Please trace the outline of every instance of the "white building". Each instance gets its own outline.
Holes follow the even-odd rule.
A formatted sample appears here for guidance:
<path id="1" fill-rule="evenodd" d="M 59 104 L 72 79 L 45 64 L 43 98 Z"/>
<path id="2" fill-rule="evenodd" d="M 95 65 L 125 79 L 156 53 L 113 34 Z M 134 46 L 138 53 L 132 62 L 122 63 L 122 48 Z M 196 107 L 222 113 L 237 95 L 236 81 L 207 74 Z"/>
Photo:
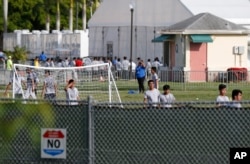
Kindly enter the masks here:
<path id="1" fill-rule="evenodd" d="M 138 56 L 145 60 L 149 58 L 159 57 L 162 61 L 163 57 L 163 48 L 164 44 L 150 42 L 161 34 L 157 33 L 164 28 L 200 13 L 208 12 L 222 18 L 238 24 L 243 25 L 246 27 L 250 27 L 250 2 L 247 0 L 219 0 L 215 1 L 189 0 L 134 0 L 133 25 L 133 45 L 132 49 L 133 60 L 135 60 Z M 105 0 L 96 11 L 88 24 L 89 26 L 89 56 L 117 56 L 121 58 L 124 56 L 130 57 L 131 12 L 129 6 L 132 0 Z"/>

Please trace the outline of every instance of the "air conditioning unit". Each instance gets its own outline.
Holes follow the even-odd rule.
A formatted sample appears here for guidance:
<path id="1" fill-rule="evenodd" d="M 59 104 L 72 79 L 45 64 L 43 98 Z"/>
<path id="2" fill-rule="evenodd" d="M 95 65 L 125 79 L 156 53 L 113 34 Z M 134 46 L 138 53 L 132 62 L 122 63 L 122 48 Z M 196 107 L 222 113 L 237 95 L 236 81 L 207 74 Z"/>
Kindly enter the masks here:
<path id="1" fill-rule="evenodd" d="M 244 54 L 244 47 L 243 46 L 239 46 L 238 49 L 238 54 Z"/>
<path id="2" fill-rule="evenodd" d="M 233 54 L 238 54 L 239 52 L 239 47 L 238 46 L 234 46 L 233 49 Z"/>
<path id="3" fill-rule="evenodd" d="M 244 46 L 234 46 L 233 49 L 233 54 L 240 55 L 242 55 L 244 52 Z"/>

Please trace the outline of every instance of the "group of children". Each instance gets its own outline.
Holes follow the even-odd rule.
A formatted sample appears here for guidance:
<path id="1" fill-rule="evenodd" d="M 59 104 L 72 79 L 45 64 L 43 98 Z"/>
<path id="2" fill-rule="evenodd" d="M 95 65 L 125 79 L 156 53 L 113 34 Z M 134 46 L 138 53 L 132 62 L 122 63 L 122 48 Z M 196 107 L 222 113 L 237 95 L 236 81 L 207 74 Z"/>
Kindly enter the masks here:
<path id="1" fill-rule="evenodd" d="M 150 80 L 149 79 L 148 84 L 149 89 L 145 92 L 144 97 L 144 106 L 157 107 L 164 107 L 168 108 L 173 106 L 172 105 L 175 101 L 176 100 L 174 96 L 170 91 L 170 86 L 168 85 L 164 85 L 163 88 L 163 94 L 160 93 L 157 86 L 155 86 L 155 84 L 154 80 Z M 226 85 L 224 84 L 220 84 L 218 88 L 219 90 L 219 94 L 216 99 L 216 103 L 218 107 L 226 106 L 227 107 L 241 108 L 242 107 L 240 101 L 242 100 L 242 96 L 243 92 L 239 89 L 234 89 L 232 92 L 232 101 L 229 100 L 228 96 L 226 96 Z"/>
<path id="2" fill-rule="evenodd" d="M 227 89 L 226 91 L 226 85 L 224 84 L 220 84 L 218 88 L 219 90 L 219 94 L 216 99 L 217 106 L 221 106 L 234 107 L 238 108 L 242 107 L 240 101 L 242 100 L 242 96 L 243 92 L 239 89 L 236 89 L 232 90 L 232 99 L 231 103 L 228 96 L 226 96 Z"/>
<path id="3" fill-rule="evenodd" d="M 172 107 L 172 105 L 176 100 L 174 96 L 170 91 L 170 85 L 163 85 L 163 91 L 162 95 L 158 89 L 159 85 L 158 84 L 158 78 L 155 67 L 152 67 L 152 79 L 148 81 L 148 85 L 149 89 L 144 93 L 144 102 L 145 106 L 149 105 L 155 107 Z M 15 98 L 24 98 L 29 99 L 27 98 L 31 97 L 36 100 L 36 83 L 37 79 L 35 75 L 30 68 L 26 68 L 27 77 L 26 81 L 22 76 L 19 76 L 19 70 L 17 67 L 17 75 L 15 76 Z M 234 89 L 232 92 L 232 100 L 231 102 L 226 94 L 227 89 L 225 84 L 220 84 L 218 88 L 219 90 L 219 94 L 216 99 L 217 106 L 227 106 L 239 108 L 242 107 L 240 101 L 242 100 L 242 96 L 243 92 L 239 89 Z M 43 82 L 42 94 L 41 96 L 46 99 L 50 100 L 54 100 L 56 97 L 57 89 L 56 82 L 50 74 L 50 70 L 45 70 L 45 78 Z M 64 89 L 66 93 L 66 97 L 69 101 L 68 105 L 77 105 L 77 100 L 79 100 L 79 94 L 77 88 L 75 87 L 75 83 L 73 79 L 70 79 Z M 14 81 L 13 77 L 12 75 L 10 81 L 7 86 L 4 94 L 7 95 L 9 89 L 10 89 L 11 85 Z M 26 91 L 22 94 L 21 84 L 24 83 L 26 87 Z M 76 102 L 70 102 L 74 100 Z"/>
<path id="4" fill-rule="evenodd" d="M 26 73 L 27 75 L 26 80 L 24 77 L 20 76 L 20 71 L 17 67 L 16 69 L 17 73 L 15 76 L 15 80 L 14 81 L 12 74 L 8 84 L 6 87 L 4 94 L 5 96 L 9 97 L 8 92 L 13 82 L 15 86 L 14 95 L 15 93 L 15 98 L 17 98 L 22 99 L 20 98 L 29 99 L 31 96 L 32 100 L 37 98 L 37 93 L 36 89 L 37 87 L 38 79 L 33 71 L 29 68 L 26 69 Z M 41 97 L 45 99 L 46 100 L 54 101 L 56 99 L 57 93 L 57 86 L 56 82 L 50 73 L 51 73 L 50 70 L 45 70 L 45 78 L 43 82 L 42 92 L 41 93 Z M 72 79 L 70 79 L 64 89 L 66 93 L 67 104 L 70 105 L 76 105 L 79 103 L 77 102 L 80 98 L 79 97 L 79 93 L 76 87 L 75 86 L 75 81 Z M 22 84 L 26 89 L 27 90 L 23 91 L 22 90 Z"/>
<path id="5" fill-rule="evenodd" d="M 162 95 L 158 89 L 158 86 L 155 86 L 155 84 L 154 80 L 150 80 L 149 79 L 148 84 L 149 89 L 145 92 L 144 97 L 144 103 L 146 108 L 147 104 L 147 103 L 151 105 L 150 106 L 154 107 L 158 107 L 160 105 L 162 107 L 172 107 L 172 105 L 176 99 L 172 93 L 170 93 L 170 86 L 168 85 L 164 85 L 163 88 L 163 93 Z"/>

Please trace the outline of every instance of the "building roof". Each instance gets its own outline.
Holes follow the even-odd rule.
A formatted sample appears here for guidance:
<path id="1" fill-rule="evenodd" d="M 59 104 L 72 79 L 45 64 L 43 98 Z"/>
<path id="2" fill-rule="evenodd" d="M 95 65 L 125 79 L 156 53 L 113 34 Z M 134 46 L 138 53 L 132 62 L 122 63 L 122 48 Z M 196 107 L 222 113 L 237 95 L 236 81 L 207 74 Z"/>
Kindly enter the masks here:
<path id="1" fill-rule="evenodd" d="M 227 20 L 221 18 L 209 13 L 201 13 L 177 23 L 170 26 L 165 29 L 164 29 L 159 33 L 166 34 L 245 34 L 250 33 L 248 29 L 240 25 L 238 25 Z"/>
<path id="2" fill-rule="evenodd" d="M 170 25 L 190 17 L 194 15 L 178 0 L 134 0 L 134 26 L 141 26 L 162 27 L 166 27 Z M 104 0 L 101 4 L 88 23 L 88 27 L 95 26 L 100 26 L 98 27 L 107 26 L 130 26 L 131 20 L 131 14 L 129 6 L 132 0 Z"/>
<path id="3" fill-rule="evenodd" d="M 131 15 L 129 5 L 133 1 L 135 2 L 134 13 L 134 25 L 137 26 L 167 27 L 168 26 L 197 14 L 202 13 L 208 12 L 227 20 L 250 28 L 250 0 L 214 0 L 210 1 L 204 0 L 104 0 L 101 4 L 88 23 L 89 27 L 93 26 L 97 26 L 101 27 L 106 26 L 130 26 Z"/>

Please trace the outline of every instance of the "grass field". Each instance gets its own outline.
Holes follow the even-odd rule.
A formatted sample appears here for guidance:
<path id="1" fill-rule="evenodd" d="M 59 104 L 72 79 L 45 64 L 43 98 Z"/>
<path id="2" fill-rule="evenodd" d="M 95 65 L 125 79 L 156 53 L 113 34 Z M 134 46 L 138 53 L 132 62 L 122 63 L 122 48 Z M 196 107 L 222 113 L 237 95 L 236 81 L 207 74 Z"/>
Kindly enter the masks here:
<path id="1" fill-rule="evenodd" d="M 162 91 L 162 86 L 168 83 L 171 87 L 171 91 L 174 95 L 175 96 L 177 101 L 214 101 L 218 94 L 218 86 L 220 83 L 213 82 L 201 83 L 188 83 L 160 82 L 160 85 L 159 89 L 161 93 Z M 138 85 L 136 81 L 134 80 L 130 80 L 132 81 L 116 81 L 116 85 L 117 85 L 122 102 L 142 102 L 144 96 L 141 92 L 140 95 L 137 91 Z M 250 99 L 249 84 L 247 83 L 227 83 L 228 88 L 227 93 L 228 97 L 232 98 L 231 97 L 231 91 L 234 89 L 241 89 L 243 92 L 243 100 L 248 100 Z M 88 93 L 84 92 L 84 88 L 83 90 L 80 86 L 85 84 L 81 84 L 78 88 L 81 92 L 81 96 L 80 94 L 81 99 L 86 99 Z M 99 96 L 106 93 L 97 92 L 98 88 L 102 87 L 101 88 L 106 91 L 106 89 L 102 88 L 103 83 L 101 83 L 93 89 L 95 93 L 100 95 Z M 1 85 L 0 88 L 0 98 L 4 98 L 3 93 L 5 89 L 6 85 Z M 60 98 L 65 98 L 65 94 L 63 90 L 64 85 L 63 85 L 59 88 L 61 88 L 62 97 Z M 135 91 L 135 94 L 131 94 L 127 93 L 131 90 Z M 38 89 L 38 98 L 41 98 L 40 94 Z M 145 88 L 147 88 L 147 85 L 145 81 Z M 88 88 L 89 91 L 92 88 Z"/>
<path id="2" fill-rule="evenodd" d="M 205 83 L 178 83 L 168 82 L 170 83 L 164 82 L 160 82 L 160 86 L 159 89 L 162 93 L 162 88 L 164 84 L 169 84 L 171 88 L 171 92 L 173 93 L 176 98 L 177 101 L 197 101 L 197 97 L 199 101 L 214 101 L 218 95 L 218 86 L 220 83 L 211 82 Z M 117 81 L 119 82 L 116 82 L 122 101 L 131 101 L 142 102 L 143 100 L 143 94 L 135 93 L 137 94 L 128 94 L 128 90 L 133 90 L 137 91 L 138 86 L 137 82 L 127 82 L 125 83 L 121 81 Z M 249 86 L 247 83 L 241 84 L 243 83 L 228 83 L 227 86 L 227 95 L 230 99 L 231 97 L 231 93 L 233 89 L 241 89 L 243 92 L 243 100 L 247 100 L 250 98 L 250 94 L 248 91 Z M 147 86 L 145 82 L 145 86 L 147 89 Z"/>

